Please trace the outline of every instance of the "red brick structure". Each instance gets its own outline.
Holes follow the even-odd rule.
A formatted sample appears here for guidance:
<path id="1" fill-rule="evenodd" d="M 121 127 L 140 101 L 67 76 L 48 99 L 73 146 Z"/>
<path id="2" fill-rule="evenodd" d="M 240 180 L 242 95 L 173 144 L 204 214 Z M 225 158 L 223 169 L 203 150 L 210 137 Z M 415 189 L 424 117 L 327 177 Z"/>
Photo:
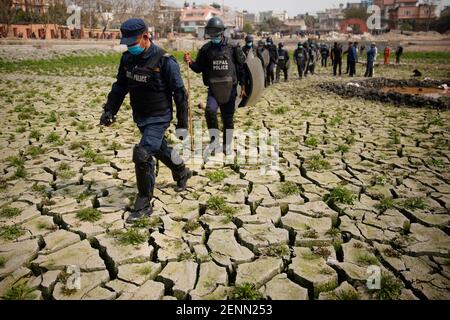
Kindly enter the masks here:
<path id="1" fill-rule="evenodd" d="M 38 24 L 16 25 L 10 25 L 0 24 L 0 38 L 11 38 L 34 39 L 91 39 L 120 39 L 120 30 L 108 30 L 104 32 L 100 29 L 92 29 L 70 30 L 68 27 L 54 24 Z"/>
<path id="2" fill-rule="evenodd" d="M 350 26 L 354 26 L 354 25 L 358 26 L 360 32 L 363 33 L 368 32 L 367 22 L 357 18 L 353 18 L 351 19 L 347 19 L 340 22 L 340 32 L 344 33 L 348 33 L 348 27 Z"/>

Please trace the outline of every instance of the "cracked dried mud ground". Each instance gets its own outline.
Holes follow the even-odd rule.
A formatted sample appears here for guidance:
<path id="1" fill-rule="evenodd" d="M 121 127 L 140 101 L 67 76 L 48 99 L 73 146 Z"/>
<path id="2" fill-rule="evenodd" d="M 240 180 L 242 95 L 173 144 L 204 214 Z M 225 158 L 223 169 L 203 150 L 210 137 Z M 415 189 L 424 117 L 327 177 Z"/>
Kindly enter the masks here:
<path id="1" fill-rule="evenodd" d="M 169 170 L 163 164 L 159 168 L 154 203 L 154 216 L 130 226 L 124 222 L 135 193 L 134 169 L 131 152 L 140 135 L 132 120 L 128 97 L 111 129 L 97 126 L 103 103 L 113 81 L 119 54 L 91 55 L 33 62 L 1 64 L 0 95 L 1 113 L 0 164 L 2 172 L 0 192 L 0 296 L 4 299 L 356 299 L 450 299 L 450 293 L 450 214 L 450 112 L 421 108 L 406 108 L 353 98 L 347 99 L 317 89 L 320 83 L 333 80 L 329 69 L 319 68 L 319 74 L 299 81 L 291 68 L 292 81 L 269 87 L 256 107 L 239 109 L 236 116 L 237 128 L 278 130 L 280 165 L 275 175 L 260 175 L 258 165 L 223 166 L 212 161 L 204 165 L 190 166 L 198 173 L 189 182 L 189 189 L 177 195 Z M 449 76 L 448 60 L 405 60 L 405 65 L 376 68 L 376 76 L 406 79 L 417 65 L 428 76 L 438 79 Z M 192 98 L 195 119 L 203 120 L 202 112 L 196 105 L 204 103 L 206 91 L 196 75 L 192 82 Z M 381 290 L 370 291 L 365 287 L 370 264 L 381 268 Z M 78 265 L 81 275 L 81 290 L 75 290 L 68 286 L 67 266 Z M 168 134 L 169 140 L 175 141 L 173 123 Z"/>

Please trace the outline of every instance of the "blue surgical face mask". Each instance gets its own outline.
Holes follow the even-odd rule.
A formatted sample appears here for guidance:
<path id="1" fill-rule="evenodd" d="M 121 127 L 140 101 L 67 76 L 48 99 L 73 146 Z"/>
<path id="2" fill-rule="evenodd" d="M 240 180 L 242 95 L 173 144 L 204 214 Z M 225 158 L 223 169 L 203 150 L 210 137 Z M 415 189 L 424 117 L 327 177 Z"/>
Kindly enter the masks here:
<path id="1" fill-rule="evenodd" d="M 211 38 L 211 42 L 216 45 L 220 44 L 222 39 L 220 36 L 218 37 L 213 37 Z"/>
<path id="2" fill-rule="evenodd" d="M 144 50 L 145 49 L 140 46 L 140 43 L 128 47 L 128 51 L 133 55 L 140 55 Z"/>
<path id="3" fill-rule="evenodd" d="M 251 42 L 247 42 L 246 46 L 247 44 L 247 47 L 252 47 L 253 45 L 253 43 Z"/>

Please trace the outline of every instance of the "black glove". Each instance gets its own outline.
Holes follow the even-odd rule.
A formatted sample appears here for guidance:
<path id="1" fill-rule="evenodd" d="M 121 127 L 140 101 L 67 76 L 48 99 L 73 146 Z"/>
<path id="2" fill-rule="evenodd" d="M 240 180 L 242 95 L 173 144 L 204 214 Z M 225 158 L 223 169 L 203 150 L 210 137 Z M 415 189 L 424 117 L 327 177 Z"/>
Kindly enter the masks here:
<path id="1" fill-rule="evenodd" d="M 115 118 L 111 111 L 107 111 L 105 110 L 101 116 L 100 121 L 100 125 L 106 126 L 110 126 L 115 120 Z"/>
<path id="2" fill-rule="evenodd" d="M 183 87 L 174 91 L 173 95 L 176 106 L 176 110 L 177 122 L 176 129 L 188 129 L 188 96 L 187 92 L 184 87 Z"/>

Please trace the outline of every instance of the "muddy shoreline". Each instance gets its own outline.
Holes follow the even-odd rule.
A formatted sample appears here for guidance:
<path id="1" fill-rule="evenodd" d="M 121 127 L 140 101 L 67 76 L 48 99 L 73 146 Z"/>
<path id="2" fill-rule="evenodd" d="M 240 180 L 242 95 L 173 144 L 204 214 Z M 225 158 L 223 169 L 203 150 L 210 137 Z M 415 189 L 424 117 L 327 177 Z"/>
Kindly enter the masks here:
<path id="1" fill-rule="evenodd" d="M 357 97 L 365 99 L 409 107 L 424 107 L 438 109 L 450 109 L 450 97 L 446 96 L 442 96 L 438 98 L 434 98 L 422 95 L 416 95 L 391 91 L 385 92 L 382 91 L 383 88 L 408 87 L 437 88 L 441 85 L 450 83 L 450 79 L 444 80 L 429 80 L 407 79 L 402 80 L 383 78 L 373 78 L 375 79 L 350 81 L 345 83 L 329 82 L 318 85 L 323 90 L 335 93 L 341 96 L 348 97 Z"/>

